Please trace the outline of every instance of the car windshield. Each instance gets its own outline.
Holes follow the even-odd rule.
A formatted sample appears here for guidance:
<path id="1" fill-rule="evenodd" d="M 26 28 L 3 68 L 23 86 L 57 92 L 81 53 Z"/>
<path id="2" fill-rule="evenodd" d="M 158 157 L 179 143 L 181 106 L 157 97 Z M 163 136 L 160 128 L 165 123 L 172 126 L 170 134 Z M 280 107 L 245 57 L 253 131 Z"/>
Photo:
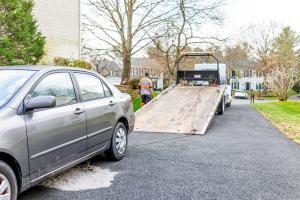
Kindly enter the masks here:
<path id="1" fill-rule="evenodd" d="M 35 72 L 36 71 L 22 70 L 0 70 L 0 108 L 4 106 L 15 94 L 23 85 Z"/>

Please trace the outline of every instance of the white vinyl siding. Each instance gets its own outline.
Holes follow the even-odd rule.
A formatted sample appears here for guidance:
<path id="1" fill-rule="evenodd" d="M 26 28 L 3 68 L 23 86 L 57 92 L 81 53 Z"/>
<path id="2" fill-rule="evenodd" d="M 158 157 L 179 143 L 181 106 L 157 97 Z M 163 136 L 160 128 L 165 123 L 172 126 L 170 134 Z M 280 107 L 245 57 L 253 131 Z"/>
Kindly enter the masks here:
<path id="1" fill-rule="evenodd" d="M 80 0 L 35 0 L 34 5 L 33 14 L 38 23 L 39 29 L 46 38 L 45 55 L 41 63 L 48 64 L 52 64 L 54 57 L 63 57 L 71 59 L 80 59 Z"/>

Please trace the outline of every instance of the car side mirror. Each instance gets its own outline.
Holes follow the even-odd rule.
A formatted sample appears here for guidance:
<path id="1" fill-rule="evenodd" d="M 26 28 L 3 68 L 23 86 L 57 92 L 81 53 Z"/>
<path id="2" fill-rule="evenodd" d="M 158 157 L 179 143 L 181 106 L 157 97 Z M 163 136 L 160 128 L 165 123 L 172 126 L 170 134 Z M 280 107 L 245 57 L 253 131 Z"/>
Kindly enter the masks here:
<path id="1" fill-rule="evenodd" d="M 52 96 L 37 96 L 39 97 L 35 97 L 29 100 L 28 101 L 25 105 L 26 112 L 27 111 L 38 109 L 47 108 L 51 108 L 56 106 L 56 98 Z"/>

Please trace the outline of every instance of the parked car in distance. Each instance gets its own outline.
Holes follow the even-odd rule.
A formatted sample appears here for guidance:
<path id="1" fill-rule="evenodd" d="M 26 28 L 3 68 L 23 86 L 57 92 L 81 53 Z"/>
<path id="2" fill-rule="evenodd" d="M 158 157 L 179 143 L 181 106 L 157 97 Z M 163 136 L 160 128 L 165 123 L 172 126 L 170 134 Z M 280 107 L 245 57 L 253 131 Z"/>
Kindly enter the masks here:
<path id="1" fill-rule="evenodd" d="M 248 98 L 248 94 L 243 90 L 236 90 L 235 95 L 234 94 L 235 99 L 247 99 Z"/>
<path id="2" fill-rule="evenodd" d="M 16 200 L 19 193 L 47 178 L 103 152 L 112 159 L 119 160 L 123 158 L 127 149 L 128 136 L 133 130 L 135 119 L 131 97 L 121 92 L 101 76 L 91 71 L 67 67 L 0 67 L 0 181 L 0 199 Z"/>
<path id="3" fill-rule="evenodd" d="M 225 104 L 228 108 L 229 107 L 231 106 L 232 98 L 232 89 L 230 85 L 224 85 L 225 89 L 224 96 L 225 100 Z"/>

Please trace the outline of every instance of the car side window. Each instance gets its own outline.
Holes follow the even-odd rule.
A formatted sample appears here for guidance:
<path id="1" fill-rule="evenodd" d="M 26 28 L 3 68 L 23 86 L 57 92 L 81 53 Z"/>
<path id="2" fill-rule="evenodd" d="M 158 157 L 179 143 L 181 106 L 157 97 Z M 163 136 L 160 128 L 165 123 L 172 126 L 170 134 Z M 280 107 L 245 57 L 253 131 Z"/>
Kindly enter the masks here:
<path id="1" fill-rule="evenodd" d="M 112 95 L 111 91 L 110 90 L 106 84 L 105 83 L 101 83 L 103 84 L 104 92 L 106 97 L 111 97 Z"/>
<path id="2" fill-rule="evenodd" d="M 56 97 L 56 104 L 57 106 L 69 104 L 74 103 L 78 100 L 76 100 L 75 90 L 69 73 L 54 73 L 47 76 L 40 82 L 38 84 L 34 89 L 31 94 L 32 98 L 40 96 L 52 96 Z"/>
<path id="3" fill-rule="evenodd" d="M 74 73 L 79 85 L 80 89 L 81 96 L 83 101 L 93 100 L 96 99 L 103 98 L 105 97 L 105 93 L 101 80 L 94 76 L 89 74 L 81 73 Z"/>

